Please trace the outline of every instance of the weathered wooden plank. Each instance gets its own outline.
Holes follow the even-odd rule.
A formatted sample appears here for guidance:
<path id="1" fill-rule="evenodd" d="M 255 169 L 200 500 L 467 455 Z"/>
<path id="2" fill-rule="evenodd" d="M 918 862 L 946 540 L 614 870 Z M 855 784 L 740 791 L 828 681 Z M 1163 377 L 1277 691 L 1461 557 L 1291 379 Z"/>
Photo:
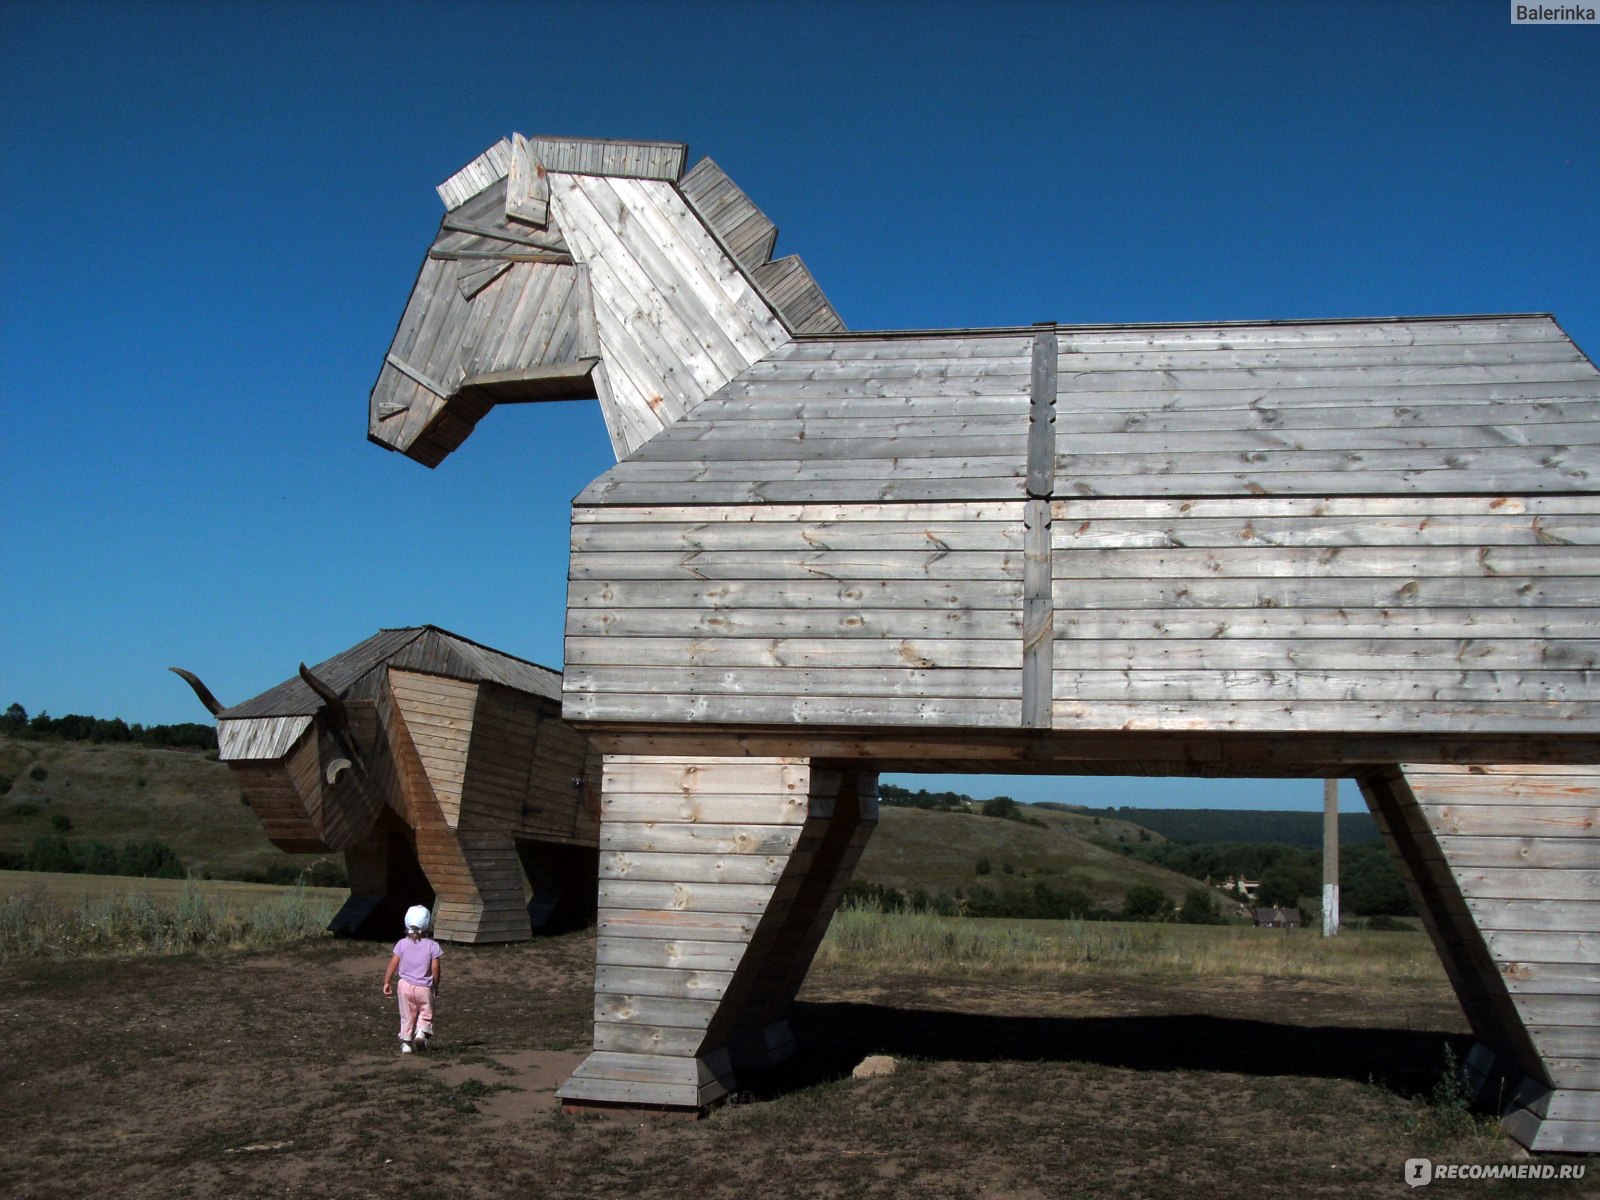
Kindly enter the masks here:
<path id="1" fill-rule="evenodd" d="M 1558 351 L 1547 360 L 1527 362 L 1500 361 L 1414 365 L 1408 360 L 1373 366 L 1330 365 L 1311 367 L 1248 366 L 1239 368 L 1119 369 L 1096 368 L 1061 372 L 1061 387 L 1076 397 L 1082 393 L 1161 392 L 1196 393 L 1211 390 L 1259 389 L 1272 392 L 1275 402 L 1282 393 L 1300 389 L 1359 388 L 1372 392 L 1411 386 L 1441 387 L 1505 383 L 1560 383 L 1597 381 L 1596 368 L 1581 356 Z"/>
<path id="2" fill-rule="evenodd" d="M 511 143 L 503 138 L 441 183 L 436 189 L 447 210 L 457 208 L 507 174 L 510 168 Z"/>
<path id="3" fill-rule="evenodd" d="M 810 419 L 811 432 L 788 438 L 769 437 L 765 423 L 721 421 L 697 408 L 693 422 L 674 428 L 671 435 L 653 448 L 648 460 L 653 464 L 703 464 L 722 462 L 764 471 L 766 463 L 819 463 L 829 460 L 927 458 L 962 456 L 974 458 L 1021 457 L 1025 451 L 1027 428 L 1015 420 L 964 418 L 946 423 L 942 431 L 926 427 L 878 438 L 859 436 L 856 425 Z M 710 430 L 745 433 L 742 437 L 699 435 Z"/>
<path id="4" fill-rule="evenodd" d="M 1443 835 L 1437 839 L 1440 848 L 1452 865 L 1459 870 L 1482 867 L 1505 868 L 1545 868 L 1579 870 L 1600 870 L 1600 831 L 1594 837 L 1494 836 Z M 1516 811 L 1522 811 L 1522 805 L 1516 805 Z"/>
<path id="5" fill-rule="evenodd" d="M 1470 734 L 1528 735 L 1566 730 L 1574 733 L 1593 727 L 1593 703 L 1544 701 L 1473 704 L 1459 701 L 1435 702 L 1388 698 L 1376 701 L 1340 702 L 1277 699 L 1260 701 L 1206 700 L 1201 708 L 1193 702 L 1097 700 L 1087 701 L 1077 696 L 1063 698 L 1059 686 L 1053 710 L 1053 728 L 1058 731 L 1085 730 L 1129 732 L 1192 731 L 1270 732 L 1277 735 L 1335 731 L 1347 734 L 1405 729 L 1411 734 Z M 701 719 L 711 710 L 676 703 L 668 707 L 685 714 L 676 720 Z M 602 712 L 607 706 L 569 700 L 574 713 Z M 636 719 L 647 719 L 641 709 Z"/>
<path id="6" fill-rule="evenodd" d="M 1442 769 L 1436 766 L 1420 764 L 1406 767 L 1409 776 L 1415 779 L 1418 796 L 1431 803 L 1502 805 L 1510 801 L 1526 801 L 1556 805 L 1593 805 L 1600 802 L 1600 771 L 1559 767 L 1523 771 L 1519 769 L 1516 773 Z"/>
<path id="7" fill-rule="evenodd" d="M 654 968 L 630 965 L 600 964 L 596 970 L 595 991 L 600 994 L 717 1001 L 722 998 L 733 975 L 731 971 L 679 968 Z"/>
<path id="8" fill-rule="evenodd" d="M 1417 671 L 1459 670 L 1486 671 L 1587 672 L 1600 668 L 1600 640 L 1553 640 L 1546 638 L 1465 637 L 1455 640 L 1406 638 L 1390 634 L 1369 638 L 1305 638 L 1291 613 L 1283 616 L 1278 634 L 1257 639 L 1222 636 L 1212 640 L 1171 638 L 1163 631 L 1127 638 L 1080 639 L 1077 626 L 1068 621 L 1062 633 L 1061 664 L 1083 669 L 1143 671 L 1388 671 L 1407 676 Z"/>
<path id="9" fill-rule="evenodd" d="M 1020 722 L 1020 699 L 970 699 L 941 696 L 782 696 L 685 694 L 636 696 L 602 693 L 578 693 L 568 696 L 563 710 L 575 720 L 683 723 L 720 722 L 735 726 L 775 724 L 804 724 L 850 726 L 882 726 L 907 725 L 934 728 L 943 724 L 952 727 L 1015 729 Z M 1374 720 L 1367 728 L 1388 729 L 1395 723 L 1392 706 L 1383 720 Z M 651 819 L 649 814 L 633 819 Z M 1448 723 L 1441 717 L 1441 729 Z"/>
<path id="10" fill-rule="evenodd" d="M 1364 578 L 1461 576 L 1583 577 L 1600 574 L 1600 548 L 1584 545 L 1445 546 L 1415 545 L 1405 547 L 1309 546 L 1180 547 L 1093 549 L 1075 547 L 1063 537 L 1057 539 L 1057 553 L 1053 561 L 1055 579 L 1066 580 L 1183 579 L 1198 577 L 1233 579 L 1358 576 Z"/>
<path id="11" fill-rule="evenodd" d="M 829 772 L 815 771 L 806 758 L 676 756 L 664 755 L 607 755 L 605 766 L 605 791 L 622 793 L 640 790 L 677 792 L 697 795 L 762 793 L 805 796 L 811 788 L 813 779 L 834 778 Z"/>
<path id="12" fill-rule="evenodd" d="M 1457 884 L 1468 900 L 1509 899 L 1535 899 L 1543 901 L 1576 900 L 1592 900 L 1600 897 L 1600 871 L 1566 868 L 1505 868 L 1457 866 L 1454 872 Z"/>
<path id="13" fill-rule="evenodd" d="M 782 875 L 788 861 L 788 852 L 772 855 L 669 852 L 663 853 L 605 850 L 600 854 L 600 879 L 684 883 L 775 884 Z"/>
<path id="14" fill-rule="evenodd" d="M 655 521 L 643 516 L 628 524 L 581 521 L 574 524 L 571 542 L 573 554 L 660 552 L 667 548 L 689 551 L 740 551 L 875 552 L 879 554 L 922 551 L 948 554 L 964 552 L 1020 552 L 1024 546 L 1021 508 L 1012 513 L 996 513 L 991 519 L 960 522 L 919 520 L 911 513 L 905 521 L 750 521 L 736 524 L 724 521 L 680 522 Z"/>
<path id="15" fill-rule="evenodd" d="M 1261 345 L 1277 348 L 1296 346 L 1394 345 L 1405 346 L 1451 343 L 1471 344 L 1503 341 L 1568 340 L 1549 314 L 1507 314 L 1476 317 L 1363 318 L 1304 321 L 1244 321 L 1234 322 L 1081 326 L 1060 326 L 1064 340 L 1063 348 L 1076 352 L 1121 352 L 1140 349 L 1228 348 Z"/>
<path id="16" fill-rule="evenodd" d="M 1019 533 L 1023 510 L 1022 504 L 991 501 L 961 501 L 945 503 L 895 504 L 866 504 L 844 503 L 752 505 L 706 509 L 690 506 L 610 507 L 574 508 L 573 525 L 601 527 L 660 523 L 665 528 L 683 525 L 711 529 L 729 525 L 737 536 L 739 530 L 766 524 L 784 527 L 813 523 L 852 528 L 878 522 L 883 528 L 958 523 L 1016 523 Z"/>
<path id="17" fill-rule="evenodd" d="M 687 883 L 602 879 L 599 886 L 599 904 L 602 909 L 622 909 L 641 908 L 699 913 L 734 913 L 757 914 L 765 912 L 773 897 L 773 887 L 769 885 L 702 883 Z"/>
<path id="18" fill-rule="evenodd" d="M 597 1052 L 591 1054 L 575 1077 L 603 1076 L 610 1079 L 657 1083 L 682 1083 L 698 1085 L 715 1081 L 717 1063 L 699 1058 L 617 1053 L 613 1052 Z"/>
<path id="19" fill-rule="evenodd" d="M 631 1022 L 626 1023 L 608 1021 L 595 1023 L 594 1032 L 595 1050 L 667 1056 L 692 1056 L 697 1054 L 705 1039 L 705 1030 L 701 1028 L 687 1028 Z"/>
<path id="20" fill-rule="evenodd" d="M 1363 578 L 1326 575 L 1321 577 L 1216 579 L 1201 577 L 1156 580 L 1058 581 L 1055 587 L 1055 605 L 1058 610 L 1201 609 L 1386 609 L 1479 608 L 1528 609 L 1600 606 L 1600 589 L 1594 577 L 1546 578 L 1481 576 L 1474 578 L 1427 577 L 1406 579 L 1399 577 Z M 715 586 L 736 589 L 737 583 L 725 582 Z M 804 586 L 794 582 L 785 588 Z"/>
<path id="21" fill-rule="evenodd" d="M 1064 544 L 1075 552 L 1098 550 L 1204 549 L 1361 547 L 1407 549 L 1419 547 L 1590 547 L 1600 544 L 1593 513 L 1515 516 L 1511 517 L 1421 513 L 1376 516 L 1209 519 L 1098 519 L 1084 516 L 1062 533 Z"/>
<path id="22" fill-rule="evenodd" d="M 569 637 L 565 643 L 568 667 L 670 667 L 679 666 L 766 669 L 860 668 L 895 669 L 910 667 L 933 670 L 986 668 L 1016 670 L 1023 667 L 1023 650 L 1014 637 L 993 640 L 848 638 L 838 640 L 773 638 L 757 640 L 724 636 L 707 637 L 647 638 L 617 636 L 610 628 L 606 637 Z"/>
<path id="23" fill-rule="evenodd" d="M 1594 954 L 1593 938 L 1591 939 L 1588 961 L 1532 961 L 1523 959 L 1503 960 L 1493 946 L 1498 967 L 1508 991 L 1512 993 L 1547 993 L 1570 995 L 1600 996 L 1600 961 Z M 1570 944 L 1574 939 L 1567 938 L 1565 943 Z"/>
<path id="24" fill-rule="evenodd" d="M 529 139 L 533 155 L 551 172 L 588 173 L 673 182 L 682 175 L 688 148 L 684 143 L 538 136 Z"/>
<path id="25" fill-rule="evenodd" d="M 1468 897 L 1466 905 L 1482 930 L 1515 930 L 1584 933 L 1592 933 L 1600 929 L 1600 898 L 1579 900 L 1483 899 Z"/>
<path id="26" fill-rule="evenodd" d="M 596 634 L 622 638 L 683 637 L 746 640 L 750 639 L 833 638 L 845 657 L 856 652 L 843 647 L 849 640 L 888 641 L 893 646 L 923 638 L 943 643 L 957 639 L 1015 641 L 1021 633 L 1021 613 L 1016 610 L 868 610 L 860 609 L 816 610 L 753 609 L 749 610 L 672 608 L 618 610 L 570 608 L 567 615 L 567 634 L 570 639 Z"/>
<path id="27" fill-rule="evenodd" d="M 799 825 L 773 826 L 741 824 L 684 824 L 665 821 L 629 822 L 608 820 L 601 826 L 600 849 L 635 852 L 775 855 L 786 854 L 793 850 L 800 835 Z"/>
<path id="28" fill-rule="evenodd" d="M 1023 599 L 1023 625 L 1021 646 L 1021 714 L 1024 727 L 1047 728 L 1051 720 L 1054 625 L 1054 613 L 1052 603 L 1050 506 L 1045 499 L 1030 499 L 1026 505 L 1025 528 L 1026 563 Z"/>
<path id="29" fill-rule="evenodd" d="M 1254 669 L 1218 671 L 1186 670 L 1146 670 L 1140 671 L 1083 669 L 1058 665 L 1054 673 L 1055 694 L 1084 700 L 1221 701 L 1288 699 L 1292 700 L 1362 702 L 1386 699 L 1490 705 L 1504 701 L 1554 701 L 1593 705 L 1594 686 L 1586 671 L 1526 673 L 1463 670 L 1457 671 L 1413 670 L 1398 679 L 1392 671 L 1330 671 L 1299 669 L 1284 672 Z M 815 682 L 837 688 L 857 685 L 848 672 L 837 672 Z M 691 671 L 685 676 L 707 686 L 715 682 Z M 750 690 L 760 691 L 759 677 L 753 678 Z"/>
<path id="30" fill-rule="evenodd" d="M 800 552 L 778 550 L 630 551 L 619 553 L 573 552 L 568 573 L 571 581 L 692 579 L 699 580 L 805 580 L 822 579 L 925 580 L 942 579 L 961 580 L 1022 579 L 1024 558 L 1019 552 L 952 551 L 928 545 L 924 549 L 891 551 L 814 549 Z M 1049 588 L 1047 532 L 1040 585 L 1047 597 Z M 1047 506 L 1040 504 L 1041 523 L 1047 520 Z"/>
<path id="31" fill-rule="evenodd" d="M 546 227 L 549 220 L 549 187 L 543 164 L 539 162 L 531 145 L 521 134 L 512 134 L 504 215 L 509 219 L 540 228 Z"/>
<path id="32" fill-rule="evenodd" d="M 569 608 L 642 608 L 649 607 L 723 609 L 798 608 L 892 610 L 987 608 L 1021 610 L 1022 580 L 987 580 L 964 587 L 960 581 L 939 582 L 911 580 L 856 579 L 843 581 L 801 580 L 751 584 L 740 581 L 573 581 L 569 587 Z"/>
<path id="33" fill-rule="evenodd" d="M 1568 341 L 1547 338 L 1482 342 L 1453 341 L 1416 344 L 1351 343 L 1316 346 L 1263 344 L 1241 348 L 1202 347 L 1196 348 L 1127 349 L 1096 345 L 1074 346 L 1070 337 L 1064 341 L 1060 357 L 1060 371 L 1072 374 L 1108 371 L 1251 370 L 1282 370 L 1306 372 L 1332 368 L 1375 367 L 1444 367 L 1475 364 L 1581 362 L 1581 353 Z"/>
<path id="34" fill-rule="evenodd" d="M 1230 481 L 1258 482 L 1265 488 L 1289 471 L 1319 479 L 1348 483 L 1351 472 L 1372 480 L 1364 494 L 1392 491 L 1402 485 L 1428 484 L 1432 490 L 1482 493 L 1521 489 L 1482 484 L 1478 478 L 1535 480 L 1546 477 L 1566 481 L 1565 491 L 1575 490 L 1592 473 L 1598 452 L 1590 445 L 1481 446 L 1453 448 L 1210 451 L 1190 449 L 1186 443 L 1166 450 L 1136 444 L 1124 452 L 1058 455 L 1056 464 L 1061 493 L 1070 494 L 1080 485 L 1101 494 L 1205 494 Z M 1444 479 L 1471 479 L 1471 485 L 1447 484 Z"/>
<path id="35" fill-rule="evenodd" d="M 1319 642 L 1362 641 L 1445 644 L 1452 637 L 1456 646 L 1477 650 L 1505 639 L 1585 642 L 1600 628 L 1600 608 L 1448 608 L 1350 609 L 1297 607 L 1287 616 L 1282 609 L 1220 608 L 1177 609 L 1071 610 L 1057 615 L 1058 634 L 1079 641 L 1161 640 L 1166 645 L 1198 644 L 1283 639 L 1292 633 L 1297 652 L 1303 647 L 1315 654 Z M 1484 657 L 1496 658 L 1497 650 Z"/>
<path id="36" fill-rule="evenodd" d="M 752 696 L 857 696 L 890 697 L 955 695 L 964 698 L 1003 699 L 1019 697 L 1021 673 L 979 668 L 789 668 L 607 667 L 587 665 L 568 674 L 566 700 L 588 693 L 620 693 L 638 696 L 683 693 L 708 696 L 729 693 Z M 1536 681 L 1501 683 L 1509 695 L 1540 698 L 1563 689 Z M 1141 689 L 1159 695 L 1188 689 L 1188 680 L 1151 683 Z M 1069 689 L 1076 678 L 1124 673 L 1056 671 L 1057 689 L 1065 678 Z M 1460 686 L 1453 678 L 1438 682 L 1436 691 L 1457 690 L 1476 698 L 1480 690 Z M 1330 681 L 1323 690 L 1341 696 L 1347 689 Z M 1357 683 L 1356 690 L 1382 693 L 1382 688 Z M 1274 688 L 1264 679 L 1257 684 L 1257 691 L 1272 692 Z M 1208 679 L 1192 685 L 1202 693 L 1210 689 Z M 1103 680 L 1090 685 L 1104 687 Z"/>
<path id="37" fill-rule="evenodd" d="M 679 190 L 690 205 L 710 227 L 720 235 L 736 259 L 748 268 L 755 268 L 770 258 L 777 234 L 776 227 L 710 158 L 704 158 L 678 181 Z"/>
<path id="38" fill-rule="evenodd" d="M 719 972 L 731 972 L 737 968 L 746 951 L 746 943 L 737 941 L 705 941 L 681 938 L 673 939 L 601 936 L 597 940 L 596 960 L 600 966 L 624 966 L 665 968 Z"/>
<path id="39" fill-rule="evenodd" d="M 644 1025 L 703 1030 L 718 1008 L 718 1001 L 647 995 L 596 993 L 594 1004 L 595 1022 L 626 1024 L 636 1022 Z"/>
<path id="40" fill-rule="evenodd" d="M 217 729 L 220 759 L 224 761 L 275 760 L 286 756 L 312 725 L 312 716 L 297 716 L 229 719 L 218 721 Z"/>
<path id="41" fill-rule="evenodd" d="M 1437 804 L 1424 803 L 1420 807 L 1430 826 L 1442 836 L 1492 837 L 1537 836 L 1541 838 L 1600 838 L 1600 806 L 1559 806 L 1520 802 L 1515 805 Z"/>
<path id="42" fill-rule="evenodd" d="M 759 921 L 759 914 L 607 907 L 600 910 L 597 917 L 597 932 L 602 937 L 657 941 L 661 943 L 685 941 L 731 943 L 742 947 L 747 944 Z"/>
<path id="43" fill-rule="evenodd" d="M 670 189 L 651 191 L 647 186 L 623 181 L 595 179 L 583 181 L 569 201 L 575 209 L 586 201 L 620 253 L 609 260 L 620 281 L 654 319 L 679 322 L 683 332 L 667 339 L 681 353 L 681 365 L 693 373 L 700 386 L 698 399 L 717 389 L 768 347 L 754 332 L 752 318 L 735 304 L 724 281 L 711 276 L 700 260 L 681 245 L 681 227 L 656 207 L 672 196 Z M 685 211 L 679 221 L 691 220 Z"/>

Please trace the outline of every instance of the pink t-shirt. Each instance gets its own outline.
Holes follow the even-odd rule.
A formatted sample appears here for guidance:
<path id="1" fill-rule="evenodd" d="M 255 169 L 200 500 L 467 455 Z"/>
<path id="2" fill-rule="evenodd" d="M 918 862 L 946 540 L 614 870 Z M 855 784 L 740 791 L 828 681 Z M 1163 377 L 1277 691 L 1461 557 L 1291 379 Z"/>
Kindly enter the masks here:
<path id="1" fill-rule="evenodd" d="M 432 982 L 431 966 L 434 959 L 442 958 L 442 950 L 438 943 L 429 938 L 412 939 L 407 935 L 395 944 L 392 952 L 400 958 L 398 975 L 400 979 L 416 984 L 428 985 Z"/>

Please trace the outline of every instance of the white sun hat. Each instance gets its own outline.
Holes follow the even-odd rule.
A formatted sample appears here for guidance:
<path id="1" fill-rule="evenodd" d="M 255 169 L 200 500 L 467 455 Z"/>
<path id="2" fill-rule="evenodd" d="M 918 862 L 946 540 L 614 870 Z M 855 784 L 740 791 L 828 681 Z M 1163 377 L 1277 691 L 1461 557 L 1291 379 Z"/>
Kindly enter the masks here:
<path id="1" fill-rule="evenodd" d="M 431 918 L 429 910 L 423 905 L 415 905 L 408 909 L 405 915 L 405 925 L 408 930 L 415 929 L 421 931 L 427 930 L 431 924 Z"/>

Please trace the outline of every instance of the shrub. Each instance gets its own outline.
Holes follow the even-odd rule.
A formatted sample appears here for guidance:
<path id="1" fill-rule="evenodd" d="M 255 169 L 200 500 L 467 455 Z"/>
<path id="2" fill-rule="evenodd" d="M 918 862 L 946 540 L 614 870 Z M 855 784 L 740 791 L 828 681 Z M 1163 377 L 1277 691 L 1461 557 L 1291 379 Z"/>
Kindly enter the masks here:
<path id="1" fill-rule="evenodd" d="M 14 780 L 8 775 L 0 774 L 0 797 L 9 793 L 13 786 Z"/>
<path id="2" fill-rule="evenodd" d="M 1157 921 L 1169 919 L 1172 911 L 1172 905 L 1164 893 L 1158 888 L 1148 885 L 1135 885 L 1126 893 L 1123 906 L 1123 915 L 1126 919 L 1136 921 Z"/>
<path id="3" fill-rule="evenodd" d="M 1214 895 L 1203 889 L 1189 889 L 1179 910 L 1178 921 L 1187 924 L 1216 925 L 1225 923 Z"/>
<path id="4" fill-rule="evenodd" d="M 58 832 L 63 834 L 71 831 L 73 827 L 73 822 L 71 818 L 65 814 L 57 813 L 52 815 L 50 822 L 53 828 Z"/>
<path id="5" fill-rule="evenodd" d="M 984 802 L 981 809 L 981 815 L 1003 819 L 1018 819 L 1020 815 L 1016 801 L 1008 796 L 996 796 Z"/>
<path id="6" fill-rule="evenodd" d="M 58 835 L 42 835 L 35 838 L 28 849 L 25 868 L 30 871 L 44 872 L 72 873 L 81 870 L 65 838 Z"/>
<path id="7" fill-rule="evenodd" d="M 990 874 L 992 870 L 992 866 L 990 862 L 987 858 L 979 858 L 975 864 L 975 873 L 980 876 L 986 876 Z"/>
<path id="8" fill-rule="evenodd" d="M 29 772 L 30 779 L 37 782 L 42 782 L 48 778 L 48 771 L 42 766 L 35 766 Z"/>
<path id="9" fill-rule="evenodd" d="M 41 811 L 39 805 L 31 802 L 20 801 L 8 805 L 3 811 L 3 816 L 8 819 L 24 819 L 36 815 Z"/>

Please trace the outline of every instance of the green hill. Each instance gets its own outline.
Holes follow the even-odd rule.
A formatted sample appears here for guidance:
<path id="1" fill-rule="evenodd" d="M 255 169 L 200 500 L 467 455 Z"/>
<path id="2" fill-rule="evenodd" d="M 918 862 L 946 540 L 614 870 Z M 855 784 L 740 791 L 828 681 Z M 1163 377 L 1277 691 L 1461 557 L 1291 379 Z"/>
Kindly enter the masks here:
<path id="1" fill-rule="evenodd" d="M 1141 884 L 1155 887 L 1178 903 L 1198 881 L 1092 843 L 1077 833 L 1082 829 L 1104 837 L 1105 822 L 1097 829 L 1091 818 L 1068 814 L 1023 812 L 1041 817 L 1047 827 L 965 813 L 928 811 L 883 805 L 878 828 L 868 844 L 857 872 L 857 879 L 909 892 L 918 888 L 930 893 L 967 894 L 977 885 L 1002 890 L 1027 889 L 1042 881 L 1055 889 L 1082 889 L 1098 907 L 1119 908 L 1128 889 Z M 1111 841 L 1131 828 L 1119 821 L 1110 832 Z M 988 862 L 987 874 L 979 871 L 980 860 Z"/>
<path id="2" fill-rule="evenodd" d="M 274 868 L 310 869 L 320 858 L 284 854 L 269 843 L 252 811 L 243 803 L 229 769 L 210 753 L 125 744 L 23 739 L 0 736 L 0 774 L 11 786 L 0 798 L 0 852 L 24 853 L 36 837 L 64 836 L 70 841 L 120 843 L 156 839 L 170 845 L 190 872 L 218 878 L 257 877 Z M 967 894 L 979 884 L 1001 891 L 1027 890 L 1042 882 L 1057 890 L 1080 889 L 1099 907 L 1117 908 L 1130 887 L 1146 883 L 1178 902 L 1197 882 L 1170 870 L 1117 853 L 1116 844 L 1157 845 L 1165 839 L 1118 815 L 1020 807 L 1024 820 L 1006 820 L 969 813 L 929 811 L 883 805 L 879 828 L 870 842 L 857 875 L 860 880 L 908 892 Z M 979 874 L 979 860 L 987 860 L 988 874 Z"/>
<path id="3" fill-rule="evenodd" d="M 1039 809 L 1089 817 L 1097 816 L 1106 822 L 1126 822 L 1152 830 L 1167 839 L 1195 843 L 1227 842 L 1272 843 L 1319 849 L 1322 844 L 1322 813 L 1318 811 L 1270 811 L 1214 809 L 1164 809 L 1123 807 L 1096 809 L 1045 802 L 1029 806 L 1033 810 Z M 1382 837 L 1370 813 L 1340 813 L 1339 825 L 1341 845 L 1376 840 Z"/>
<path id="4" fill-rule="evenodd" d="M 277 866 L 308 870 L 320 856 L 287 855 L 270 844 L 253 812 L 243 802 L 230 770 L 209 752 L 166 749 L 141 745 L 22 739 L 0 736 L 0 781 L 9 780 L 10 786 L 0 797 L 0 852 L 24 853 L 37 836 L 64 836 L 71 842 L 99 841 L 114 844 L 155 839 L 170 845 L 190 872 L 220 878 L 258 875 Z M 71 824 L 64 832 L 58 817 Z"/>

